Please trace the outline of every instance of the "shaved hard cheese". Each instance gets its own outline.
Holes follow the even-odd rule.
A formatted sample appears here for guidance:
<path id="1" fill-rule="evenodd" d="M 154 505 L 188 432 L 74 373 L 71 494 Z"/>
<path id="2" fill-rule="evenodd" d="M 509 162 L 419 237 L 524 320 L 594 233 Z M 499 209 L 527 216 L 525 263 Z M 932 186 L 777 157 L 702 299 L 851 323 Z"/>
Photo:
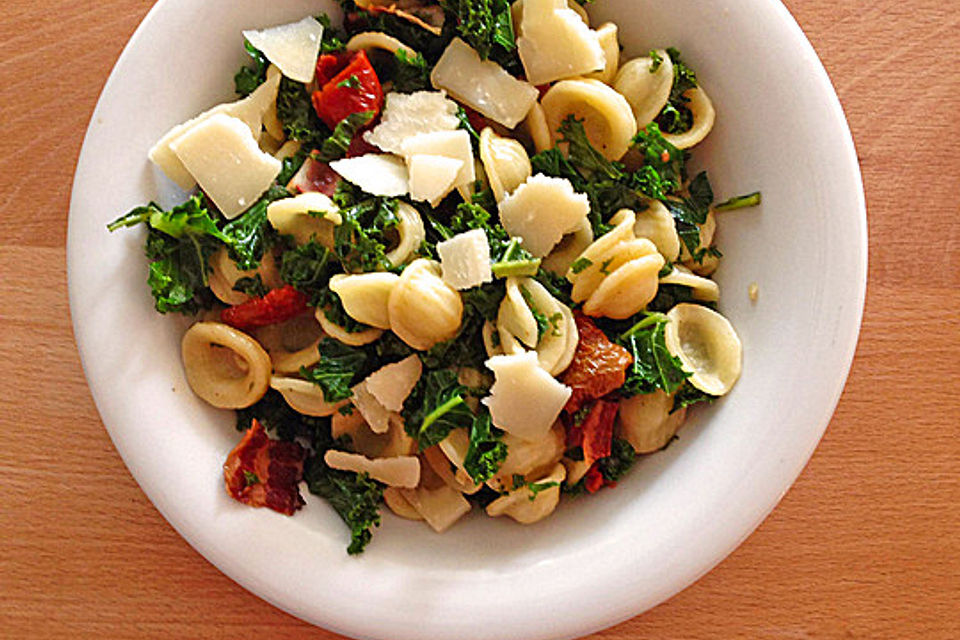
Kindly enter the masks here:
<path id="1" fill-rule="evenodd" d="M 329 163 L 330 167 L 337 173 L 349 182 L 359 187 L 364 191 L 373 195 L 382 196 L 398 196 L 405 195 L 408 191 L 408 171 L 402 160 L 394 156 L 386 154 L 367 154 L 362 156 L 342 159 Z"/>
<path id="2" fill-rule="evenodd" d="M 459 161 L 463 163 L 454 180 L 453 187 L 457 187 L 474 182 L 476 178 L 474 161 L 471 141 L 469 133 L 461 129 L 453 131 L 444 131 L 420 134 L 406 139 L 402 145 L 402 150 L 405 157 L 410 158 L 416 155 L 435 155 Z"/>
<path id="3" fill-rule="evenodd" d="M 566 0 L 524 0 L 523 15 L 520 26 L 520 36 L 517 40 L 518 52 L 529 82 L 534 85 L 540 85 L 605 69 L 606 57 L 597 32 L 589 28 L 577 14 L 567 6 Z"/>
<path id="4" fill-rule="evenodd" d="M 364 140 L 386 152 L 401 154 L 403 141 L 418 134 L 439 131 L 452 131 L 458 129 L 457 105 L 441 92 L 427 91 L 421 91 L 409 94 L 403 94 L 392 92 L 387 94 L 381 121 L 373 130 L 364 134 Z"/>
<path id="5" fill-rule="evenodd" d="M 455 38 L 444 52 L 431 74 L 431 83 L 435 88 L 445 90 L 454 98 L 494 121 L 512 129 L 526 117 L 539 95 L 533 84 L 516 79 L 496 63 L 489 60 L 481 60 L 478 53 L 459 38 Z"/>
<path id="6" fill-rule="evenodd" d="M 352 388 L 352 392 L 351 401 L 363 417 L 373 432 L 379 434 L 386 433 L 389 429 L 389 425 L 390 411 L 383 407 L 372 393 L 368 390 L 365 380 Z"/>
<path id="7" fill-rule="evenodd" d="M 490 391 L 490 395 L 481 401 L 490 408 L 493 425 L 524 440 L 535 441 L 546 436 L 572 393 L 571 388 L 559 382 L 539 366 L 537 354 L 533 351 L 515 355 L 494 356 L 486 362 L 486 366 L 494 372 L 495 382 Z"/>
<path id="8" fill-rule="evenodd" d="M 492 282 L 493 278 L 490 262 L 490 252 L 488 239 L 485 232 L 479 228 L 458 235 L 437 244 L 437 251 L 441 260 L 442 277 L 445 282 L 452 287 L 459 290 L 464 290 L 479 286 L 482 284 Z"/>
<path id="9" fill-rule="evenodd" d="M 461 517 L 470 511 L 470 504 L 459 491 L 453 489 L 444 483 L 440 488 L 430 489 L 422 486 L 412 490 L 404 489 L 400 492 L 408 502 L 426 521 L 436 532 L 441 533 L 450 527 Z"/>
<path id="10" fill-rule="evenodd" d="M 251 206 L 270 186 L 282 168 L 282 163 L 270 155 L 261 151 L 249 128 L 240 119 L 217 113 L 194 127 L 171 145 L 172 150 L 205 192 L 228 219 L 234 218 Z"/>
<path id="11" fill-rule="evenodd" d="M 372 478 L 389 486 L 413 489 L 418 485 L 420 477 L 420 463 L 418 458 L 414 456 L 402 456 L 370 459 L 362 455 L 330 449 L 324 454 L 324 461 L 330 468 L 359 473 L 367 473 Z"/>
<path id="12" fill-rule="evenodd" d="M 579 228 L 589 213 L 590 205 L 587 195 L 575 192 L 571 183 L 566 178 L 554 178 L 539 174 L 531 177 L 498 205 L 502 224 L 510 236 L 522 238 L 522 246 L 536 257 L 544 257 L 559 243 L 564 234 L 570 233 Z"/>
<path id="13" fill-rule="evenodd" d="M 382 406 L 390 411 L 397 412 L 401 411 L 404 402 L 420 379 L 422 372 L 422 364 L 418 355 L 411 355 L 402 361 L 384 366 L 366 378 L 366 388 Z"/>
<path id="14" fill-rule="evenodd" d="M 309 16 L 298 22 L 281 25 L 261 30 L 243 30 L 243 35 L 250 44 L 262 52 L 269 61 L 277 66 L 286 77 L 305 84 L 312 81 L 324 30 L 322 25 L 314 18 Z"/>
<path id="15" fill-rule="evenodd" d="M 409 157 L 407 161 L 409 176 L 409 187 L 410 195 L 413 200 L 430 202 L 431 206 L 436 206 L 447 195 L 453 190 L 455 182 L 464 167 L 464 161 L 438 155 L 416 154 Z"/>
<path id="16" fill-rule="evenodd" d="M 173 181 L 182 189 L 189 190 L 195 186 L 196 181 L 177 156 L 170 146 L 199 124 L 218 114 L 223 114 L 238 118 L 248 126 L 255 139 L 260 139 L 264 116 L 271 106 L 275 105 L 280 79 L 278 75 L 276 78 L 269 78 L 247 97 L 238 101 L 218 105 L 188 121 L 174 127 L 158 140 L 148 153 L 149 159 L 155 164 Z"/>

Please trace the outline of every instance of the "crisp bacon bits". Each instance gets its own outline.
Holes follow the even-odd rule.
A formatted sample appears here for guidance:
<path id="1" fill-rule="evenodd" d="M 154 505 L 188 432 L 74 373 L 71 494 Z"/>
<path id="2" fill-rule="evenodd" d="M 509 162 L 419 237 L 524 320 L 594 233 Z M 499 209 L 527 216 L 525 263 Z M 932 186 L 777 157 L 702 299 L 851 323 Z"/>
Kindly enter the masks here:
<path id="1" fill-rule="evenodd" d="M 602 331 L 598 329 L 592 320 L 578 312 L 575 317 L 580 339 L 572 363 L 562 376 L 560 381 L 572 388 L 573 392 L 565 407 L 566 412 L 573 413 L 578 411 L 590 400 L 600 398 L 622 386 L 626 377 L 626 370 L 632 363 L 632 357 L 626 349 L 610 341 Z"/>
<path id="2" fill-rule="evenodd" d="M 273 440 L 268 437 L 262 425 L 254 419 L 251 426 L 235 449 L 229 454 L 224 465 L 224 475 L 227 491 L 234 499 L 254 507 L 266 507 L 283 514 L 292 515 L 305 504 L 298 490 L 298 485 L 302 477 L 306 452 L 298 443 Z"/>
<path id="3" fill-rule="evenodd" d="M 303 313 L 308 309 L 308 297 L 290 285 L 281 288 L 272 290 L 262 297 L 252 299 L 244 303 L 224 309 L 221 313 L 221 319 L 223 323 L 243 331 L 283 322 Z"/>

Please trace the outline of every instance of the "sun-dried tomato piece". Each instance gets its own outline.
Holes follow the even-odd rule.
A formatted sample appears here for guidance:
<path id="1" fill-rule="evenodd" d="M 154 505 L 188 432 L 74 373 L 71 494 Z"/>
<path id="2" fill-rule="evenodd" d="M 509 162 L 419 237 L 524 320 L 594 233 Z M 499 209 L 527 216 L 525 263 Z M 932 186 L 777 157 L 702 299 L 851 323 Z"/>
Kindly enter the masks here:
<path id="1" fill-rule="evenodd" d="M 325 83 L 320 90 L 313 93 L 312 102 L 316 113 L 331 130 L 341 121 L 353 113 L 372 111 L 375 118 L 380 111 L 384 100 L 383 91 L 379 80 L 365 52 L 361 50 L 354 53 L 350 62 L 336 75 Z"/>
<path id="2" fill-rule="evenodd" d="M 317 61 L 315 78 L 318 86 L 322 87 L 345 68 L 353 58 L 353 53 L 346 51 L 332 54 L 324 54 L 319 56 Z"/>
<path id="3" fill-rule="evenodd" d="M 306 452 L 298 443 L 270 439 L 261 424 L 255 419 L 241 441 L 229 454 L 224 465 L 224 477 L 227 491 L 234 499 L 254 507 L 266 507 L 283 514 L 292 515 L 305 504 L 297 486 L 302 478 Z"/>
<path id="4" fill-rule="evenodd" d="M 318 192 L 332 197 L 341 178 L 327 163 L 318 160 L 312 156 L 308 156 L 301 167 L 285 187 L 293 193 Z"/>
<path id="5" fill-rule="evenodd" d="M 626 370 L 632 363 L 632 356 L 626 349 L 610 341 L 591 319 L 578 312 L 575 319 L 579 334 L 579 342 L 571 364 L 561 377 L 561 381 L 572 388 L 573 392 L 565 407 L 566 412 L 574 413 L 578 411 L 590 400 L 600 398 L 622 386 L 626 377 Z"/>
<path id="6" fill-rule="evenodd" d="M 605 479 L 597 466 L 593 464 L 584 476 L 584 485 L 589 493 L 595 493 L 605 486 Z"/>
<path id="7" fill-rule="evenodd" d="M 221 313 L 221 322 L 241 330 L 247 330 L 283 322 L 303 313 L 307 310 L 308 297 L 290 285 L 281 288 L 271 290 L 264 296 L 260 298 L 255 298 L 241 304 L 226 308 Z"/>

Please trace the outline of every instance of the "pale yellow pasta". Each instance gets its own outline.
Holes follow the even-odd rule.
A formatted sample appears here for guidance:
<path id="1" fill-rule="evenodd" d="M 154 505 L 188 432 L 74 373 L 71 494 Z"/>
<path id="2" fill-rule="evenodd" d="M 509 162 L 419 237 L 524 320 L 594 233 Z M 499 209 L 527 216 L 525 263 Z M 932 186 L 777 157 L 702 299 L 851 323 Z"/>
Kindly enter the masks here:
<path id="1" fill-rule="evenodd" d="M 605 277 L 597 288 L 584 303 L 583 310 L 586 315 L 597 317 L 606 317 L 614 319 L 626 319 L 641 311 L 656 295 L 658 288 L 658 274 L 664 264 L 664 258 L 656 252 L 630 260 L 614 269 L 610 274 Z"/>
<path id="2" fill-rule="evenodd" d="M 334 228 L 342 222 L 338 209 L 329 197 L 319 192 L 306 192 L 293 197 L 276 200 L 268 205 L 267 216 L 270 223 L 279 234 L 292 236 L 298 245 L 304 245 L 314 239 L 327 248 L 332 248 Z"/>
<path id="3" fill-rule="evenodd" d="M 702 141 L 710 132 L 714 125 L 716 114 L 712 102 L 702 87 L 698 87 L 687 91 L 684 95 L 689 101 L 687 105 L 693 117 L 692 127 L 686 132 L 674 134 L 663 133 L 664 139 L 679 149 L 688 149 Z"/>
<path id="4" fill-rule="evenodd" d="M 506 294 L 499 307 L 497 319 L 497 327 L 500 332 L 507 332 L 529 347 L 536 347 L 538 340 L 538 328 L 536 319 L 523 295 L 522 284 L 526 282 L 526 278 L 511 277 L 507 279 L 505 287 Z"/>
<path id="5" fill-rule="evenodd" d="M 634 239 L 633 229 L 636 219 L 635 214 L 627 208 L 618 212 L 610 221 L 614 228 L 590 244 L 577 259 L 581 263 L 576 271 L 572 268 L 567 272 L 566 277 L 573 286 L 571 297 L 574 302 L 580 302 L 584 301 L 604 277 L 603 264 L 614 257 L 616 248 L 621 242 Z"/>
<path id="6" fill-rule="evenodd" d="M 739 338 L 729 321 L 719 313 L 699 304 L 680 303 L 668 312 L 668 320 L 664 333 L 665 343 L 669 352 L 681 360 L 684 370 L 692 373 L 689 382 L 698 389 L 713 396 L 722 396 L 729 392 L 740 376 L 742 361 L 742 346 Z"/>
<path id="7" fill-rule="evenodd" d="M 609 160 L 619 160 L 628 150 L 637 131 L 637 124 L 630 106 L 622 95 L 599 80 L 587 79 L 574 79 L 558 82 L 550 88 L 541 100 L 548 127 L 555 141 L 560 136 L 557 132 L 564 120 L 571 115 L 583 121 L 585 132 L 592 145 L 596 148 Z"/>
<path id="8" fill-rule="evenodd" d="M 544 438 L 536 441 L 528 441 L 509 433 L 503 435 L 502 440 L 507 447 L 507 456 L 495 475 L 485 483 L 496 491 L 508 490 L 512 486 L 515 474 L 527 477 L 538 477 L 549 472 L 562 457 L 565 449 L 565 430 L 558 421 L 550 430 Z"/>
<path id="9" fill-rule="evenodd" d="M 301 414 L 318 417 L 325 417 L 333 415 L 338 409 L 347 404 L 346 400 L 335 403 L 330 403 L 325 400 L 323 390 L 318 386 L 308 381 L 300 379 L 273 375 L 270 379 L 270 387 L 281 393 L 288 405 Z"/>
<path id="10" fill-rule="evenodd" d="M 641 129 L 654 120 L 668 102 L 674 81 L 674 68 L 670 57 L 665 50 L 658 50 L 659 65 L 656 71 L 651 72 L 655 64 L 654 60 L 648 56 L 633 59 L 625 63 L 619 70 L 613 82 L 613 87 L 622 94 L 631 107 L 637 126 Z"/>
<path id="11" fill-rule="evenodd" d="M 663 203 L 657 200 L 650 200 L 646 210 L 641 211 L 636 214 L 636 221 L 634 225 L 634 234 L 639 238 L 647 238 L 655 244 L 659 253 L 668 261 L 673 262 L 680 256 L 682 244 L 676 229 L 676 223 L 671 213 Z"/>
<path id="12" fill-rule="evenodd" d="M 347 43 L 345 48 L 349 51 L 356 51 L 363 50 L 378 49 L 393 53 L 402 50 L 408 57 L 413 58 L 417 56 L 417 52 L 397 39 L 387 34 L 380 32 L 364 32 L 354 35 Z"/>
<path id="13" fill-rule="evenodd" d="M 598 80 L 607 84 L 611 84 L 615 77 L 618 71 L 620 58 L 620 45 L 618 39 L 618 29 L 615 23 L 605 23 L 596 29 L 597 35 L 599 39 L 600 45 L 603 50 L 605 59 L 605 67 L 601 70 L 589 74 L 585 77 Z"/>
<path id="14" fill-rule="evenodd" d="M 296 155 L 299 151 L 302 145 L 301 141 L 292 140 L 288 140 L 274 153 L 274 157 L 279 160 L 283 160 Z"/>
<path id="15" fill-rule="evenodd" d="M 400 279 L 398 275 L 386 272 L 369 273 L 348 275 L 339 274 L 330 278 L 329 287 L 340 299 L 347 314 L 358 322 L 382 329 L 390 329 L 388 302 L 391 291 Z"/>
<path id="16" fill-rule="evenodd" d="M 358 332 L 349 332 L 326 317 L 324 309 L 318 307 L 315 316 L 325 334 L 338 341 L 349 346 L 361 346 L 372 343 L 382 336 L 383 330 L 372 327 Z"/>
<path id="17" fill-rule="evenodd" d="M 211 270 L 208 281 L 211 290 L 218 299 L 228 305 L 237 305 L 245 302 L 251 298 L 246 293 L 232 289 L 241 278 L 253 278 L 259 275 L 264 286 L 269 289 L 275 288 L 282 285 L 273 255 L 266 251 L 257 268 L 250 270 L 241 270 L 237 268 L 236 264 L 230 257 L 226 248 L 222 248 L 210 258 L 209 263 Z"/>
<path id="18" fill-rule="evenodd" d="M 673 437 L 685 419 L 686 408 L 671 413 L 675 398 L 659 389 L 652 393 L 637 395 L 621 400 L 616 425 L 618 435 L 629 442 L 638 454 L 650 453 L 662 449 Z"/>
<path id="19" fill-rule="evenodd" d="M 715 281 L 694 274 L 682 265 L 674 265 L 670 273 L 660 278 L 660 284 L 677 285 L 690 288 L 693 298 L 699 300 L 709 302 L 718 302 L 720 294 L 719 286 Z"/>
<path id="20" fill-rule="evenodd" d="M 302 314 L 283 323 L 270 325 L 257 329 L 254 335 L 270 356 L 274 372 L 279 373 L 296 373 L 303 367 L 310 367 L 319 360 L 318 344 L 324 332 L 313 314 Z"/>
<path id="21" fill-rule="evenodd" d="M 269 356 L 253 338 L 242 332 L 227 325 L 213 322 L 198 322 L 190 327 L 184 335 L 181 344 L 181 354 L 187 381 L 194 393 L 215 407 L 236 409 L 251 406 L 263 397 L 269 386 L 271 367 Z"/>
<path id="22" fill-rule="evenodd" d="M 386 487 L 383 491 L 383 498 L 384 502 L 393 513 L 398 516 L 405 519 L 417 521 L 422 521 L 423 518 L 412 505 L 408 502 L 399 489 L 392 487 Z"/>
<path id="23" fill-rule="evenodd" d="M 512 490 L 508 494 L 493 501 L 486 508 L 487 515 L 494 517 L 505 515 L 510 517 L 522 524 L 532 524 L 539 521 L 548 516 L 555 510 L 559 502 L 560 494 L 560 486 L 566 478 L 566 470 L 563 464 L 556 464 L 548 475 Z"/>
<path id="24" fill-rule="evenodd" d="M 466 495 L 471 495 L 480 490 L 481 486 L 460 475 L 458 476 L 451 468 L 451 462 L 440 448 L 436 445 L 427 449 L 423 453 L 423 457 L 437 475 L 451 488 Z"/>
<path id="25" fill-rule="evenodd" d="M 562 276 L 566 274 L 572 264 L 586 249 L 594 240 L 592 227 L 588 219 L 584 219 L 573 232 L 565 235 L 548 256 L 542 259 L 541 266 L 546 270 Z"/>
<path id="26" fill-rule="evenodd" d="M 412 206 L 404 202 L 399 202 L 396 212 L 399 222 L 395 228 L 398 238 L 396 246 L 385 255 L 392 266 L 400 266 L 411 260 L 420 248 L 425 238 L 425 231 L 422 219 L 418 211 Z"/>
<path id="27" fill-rule="evenodd" d="M 463 311 L 463 304 L 459 293 L 443 281 L 439 264 L 434 261 L 419 258 L 406 267 L 390 293 L 388 307 L 391 330 L 404 342 L 415 349 L 424 350 L 454 337 L 460 327 Z"/>
<path id="28" fill-rule="evenodd" d="M 572 486 L 580 482 L 592 466 L 592 463 L 585 460 L 573 460 L 564 456 L 561 462 L 564 466 L 566 470 L 566 474 L 565 485 Z"/>
<path id="29" fill-rule="evenodd" d="M 532 170 L 529 157 L 523 146 L 515 140 L 497 135 L 491 128 L 487 127 L 481 132 L 479 150 L 484 170 L 495 199 L 498 203 L 530 177 Z"/>
<path id="30" fill-rule="evenodd" d="M 524 126 L 537 152 L 543 152 L 553 147 L 553 140 L 543 107 L 539 102 L 533 104 L 524 121 Z"/>
<path id="31" fill-rule="evenodd" d="M 715 211 L 711 209 L 708 213 L 705 222 L 698 226 L 699 231 L 700 245 L 703 248 L 707 248 L 712 245 L 717 226 L 716 215 Z M 686 245 L 682 245 L 680 260 L 685 263 L 689 263 L 693 262 L 693 258 Z"/>
<path id="32" fill-rule="evenodd" d="M 524 351 L 520 341 L 537 352 L 538 361 L 541 367 L 554 376 L 565 370 L 573 359 L 578 341 L 578 333 L 571 310 L 553 297 L 545 287 L 533 278 L 525 277 L 509 277 L 506 284 L 507 293 L 498 311 L 497 326 L 501 352 L 509 355 Z M 540 337 L 533 309 L 547 318 L 550 326 Z"/>

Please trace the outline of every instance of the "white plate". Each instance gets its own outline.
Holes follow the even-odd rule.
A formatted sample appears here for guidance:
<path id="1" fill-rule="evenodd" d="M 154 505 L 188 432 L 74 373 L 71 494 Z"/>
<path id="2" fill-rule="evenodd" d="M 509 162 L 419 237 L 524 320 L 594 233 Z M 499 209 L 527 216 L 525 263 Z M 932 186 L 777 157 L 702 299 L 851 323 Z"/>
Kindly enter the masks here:
<path id="1" fill-rule="evenodd" d="M 628 55 L 671 44 L 680 48 L 717 104 L 717 127 L 696 153 L 697 164 L 708 168 L 719 199 L 761 188 L 763 207 L 722 214 L 718 241 L 726 256 L 719 275 L 723 309 L 737 327 L 745 346 L 744 376 L 727 399 L 695 414 L 668 451 L 644 459 L 617 489 L 565 503 L 552 518 L 532 528 L 476 516 L 441 536 L 387 514 L 366 553 L 358 558 L 346 556 L 347 531 L 332 510 L 316 498 L 292 519 L 235 503 L 224 492 L 220 465 L 238 438 L 231 413 L 210 409 L 191 394 L 182 376 L 178 345 L 185 322 L 155 314 L 147 287 L 140 233 L 107 233 L 105 223 L 136 205 L 155 197 L 168 206 L 178 195 L 146 161 L 147 148 L 167 129 L 219 101 L 232 99 L 232 74 L 244 59 L 240 30 L 297 19 L 333 3 L 302 0 L 160 0 L 134 35 L 107 82 L 86 136 L 75 179 L 68 235 L 70 301 L 78 344 L 93 395 L 115 445 L 147 495 L 168 520 L 201 554 L 250 591 L 299 617 L 347 635 L 396 640 L 431 638 L 565 638 L 585 634 L 638 614 L 680 591 L 723 559 L 761 522 L 799 474 L 825 429 L 843 386 L 858 335 L 866 278 L 866 214 L 856 156 L 840 104 L 815 53 L 785 8 L 774 0 L 719 3 L 712 0 L 601 0 L 590 8 L 596 22 L 616 18 Z M 751 282 L 759 283 L 760 301 L 751 305 L 745 291 Z"/>

